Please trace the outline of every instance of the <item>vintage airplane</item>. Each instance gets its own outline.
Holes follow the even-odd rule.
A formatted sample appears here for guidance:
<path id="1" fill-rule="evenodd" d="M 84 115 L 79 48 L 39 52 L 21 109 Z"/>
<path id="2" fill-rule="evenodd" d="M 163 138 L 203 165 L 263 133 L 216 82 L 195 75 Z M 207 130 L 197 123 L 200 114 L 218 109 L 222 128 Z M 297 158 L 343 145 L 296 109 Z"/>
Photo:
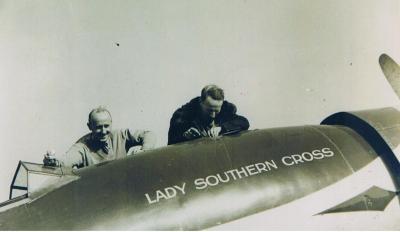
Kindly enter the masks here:
<path id="1" fill-rule="evenodd" d="M 214 140 L 206 138 L 165 147 L 75 171 L 64 167 L 51 167 L 20 161 L 11 186 L 10 199 L 0 205 L 0 230 L 139 230 L 260 229 L 400 229 L 400 206 L 398 197 L 400 188 L 400 112 L 394 107 L 353 112 L 340 112 L 327 117 L 318 125 L 255 130 L 227 136 Z M 382 55 L 379 60 L 382 70 L 399 97 L 400 88 L 400 68 L 388 55 Z"/>

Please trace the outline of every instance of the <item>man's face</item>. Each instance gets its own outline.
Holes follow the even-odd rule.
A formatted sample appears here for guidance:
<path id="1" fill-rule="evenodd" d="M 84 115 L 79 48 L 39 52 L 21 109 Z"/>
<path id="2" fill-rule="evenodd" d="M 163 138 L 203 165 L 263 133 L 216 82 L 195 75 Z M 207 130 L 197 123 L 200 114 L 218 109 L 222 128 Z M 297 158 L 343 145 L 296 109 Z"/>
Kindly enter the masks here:
<path id="1" fill-rule="evenodd" d="M 209 118 L 213 119 L 218 115 L 221 110 L 222 104 L 223 104 L 223 100 L 216 100 L 210 97 L 211 96 L 206 96 L 208 97 L 203 101 L 201 103 L 201 108 L 204 115 Z"/>
<path id="2" fill-rule="evenodd" d="M 106 142 L 108 138 L 111 131 L 112 126 L 112 122 L 111 118 L 107 112 L 100 112 L 98 113 L 93 113 L 91 119 L 90 125 L 88 125 L 93 134 L 95 139 L 101 142 Z"/>

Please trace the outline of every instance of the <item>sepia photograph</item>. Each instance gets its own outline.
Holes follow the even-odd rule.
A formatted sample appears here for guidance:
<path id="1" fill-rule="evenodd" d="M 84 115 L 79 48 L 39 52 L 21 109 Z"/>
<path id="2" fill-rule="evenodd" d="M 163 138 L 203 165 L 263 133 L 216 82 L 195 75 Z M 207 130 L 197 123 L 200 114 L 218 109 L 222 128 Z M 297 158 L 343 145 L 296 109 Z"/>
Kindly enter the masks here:
<path id="1" fill-rule="evenodd" d="M 0 95 L 1 107 L 0 230 L 324 230 L 400 230 L 400 0 L 394 0 L 167 0 L 0 0 Z"/>

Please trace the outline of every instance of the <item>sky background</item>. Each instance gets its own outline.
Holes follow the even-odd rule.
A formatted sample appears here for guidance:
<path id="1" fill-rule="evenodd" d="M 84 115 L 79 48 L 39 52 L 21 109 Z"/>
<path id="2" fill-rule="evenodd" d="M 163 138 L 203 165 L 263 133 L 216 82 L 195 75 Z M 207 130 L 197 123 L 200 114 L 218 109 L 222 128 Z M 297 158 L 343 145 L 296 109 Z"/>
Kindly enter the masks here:
<path id="1" fill-rule="evenodd" d="M 150 129 L 158 135 L 158 146 L 166 145 L 169 120 L 174 110 L 199 94 L 204 85 L 214 83 L 224 88 L 226 99 L 237 105 L 239 114 L 246 116 L 250 121 L 251 129 L 313 124 L 318 124 L 326 117 L 336 112 L 398 105 L 398 99 L 385 80 L 378 63 L 379 54 L 386 53 L 400 63 L 400 1 L 330 1 L 294 0 L 258 1 L 242 0 L 176 1 L 66 0 L 16 1 L 0 0 L 0 130 L 0 166 L 0 201 L 7 200 L 11 181 L 19 160 L 41 163 L 46 150 L 53 149 L 60 155 L 83 135 L 89 132 L 86 126 L 88 111 L 102 104 L 112 112 L 114 128 Z"/>

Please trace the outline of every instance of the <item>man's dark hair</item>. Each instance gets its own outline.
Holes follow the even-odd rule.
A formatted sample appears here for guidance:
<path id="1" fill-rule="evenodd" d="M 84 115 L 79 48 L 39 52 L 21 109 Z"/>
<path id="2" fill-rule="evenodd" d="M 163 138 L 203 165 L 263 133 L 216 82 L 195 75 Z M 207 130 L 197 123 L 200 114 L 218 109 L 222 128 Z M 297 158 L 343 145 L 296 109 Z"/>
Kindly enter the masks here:
<path id="1" fill-rule="evenodd" d="M 201 92 L 201 100 L 203 101 L 209 96 L 215 100 L 224 100 L 224 91 L 219 87 L 215 85 L 208 85 L 204 87 Z"/>
<path id="2" fill-rule="evenodd" d="M 88 124 L 91 125 L 92 123 L 92 117 L 94 113 L 99 113 L 104 112 L 108 113 L 109 116 L 112 121 L 112 118 L 110 113 L 104 106 L 100 106 L 94 109 L 89 113 L 88 120 Z"/>

